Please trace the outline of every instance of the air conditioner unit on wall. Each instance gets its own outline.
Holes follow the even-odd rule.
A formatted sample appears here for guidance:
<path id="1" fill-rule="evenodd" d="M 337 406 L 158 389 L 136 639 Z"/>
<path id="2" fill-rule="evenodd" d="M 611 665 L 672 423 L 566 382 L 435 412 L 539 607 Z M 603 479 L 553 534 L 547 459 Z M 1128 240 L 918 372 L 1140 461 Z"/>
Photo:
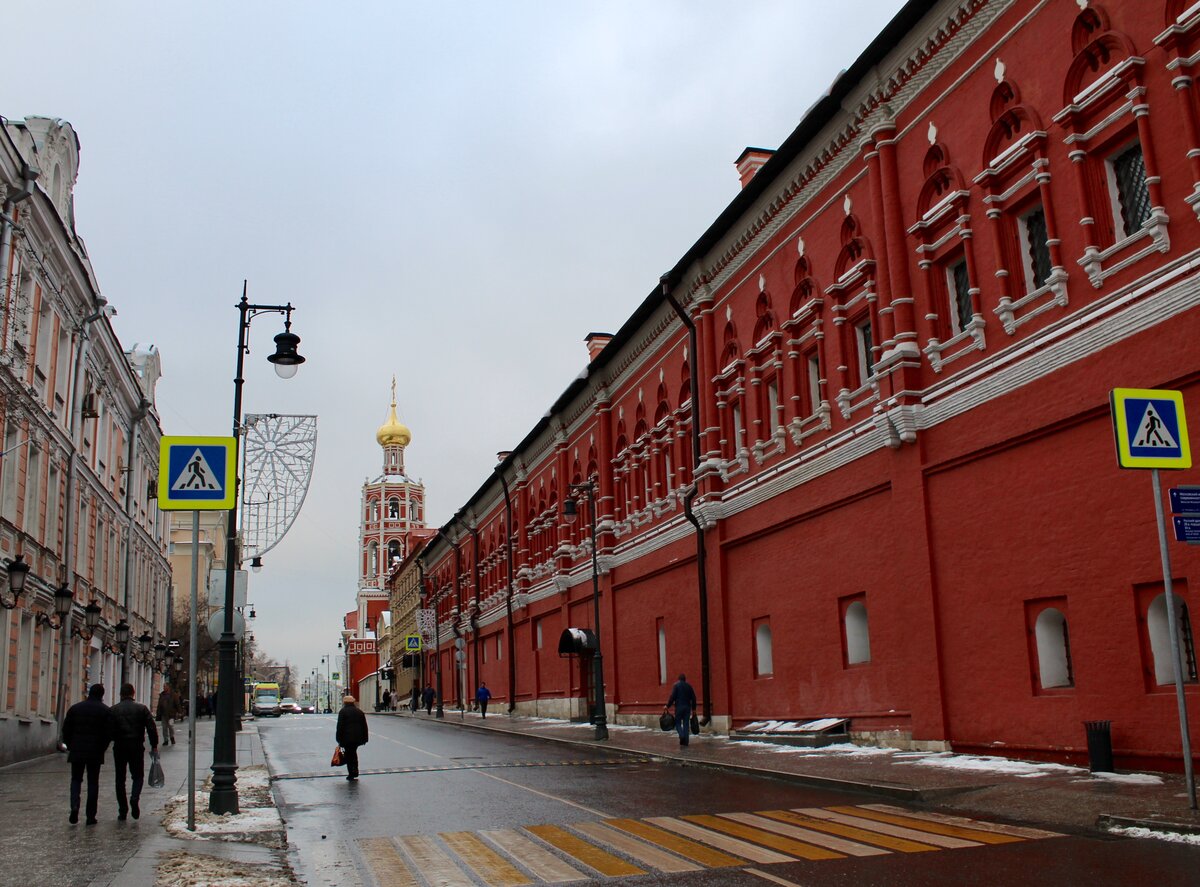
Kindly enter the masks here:
<path id="1" fill-rule="evenodd" d="M 96 405 L 96 398 L 94 392 L 89 392 L 82 398 L 81 411 L 81 418 L 87 419 L 92 418 L 98 418 L 98 411 Z"/>

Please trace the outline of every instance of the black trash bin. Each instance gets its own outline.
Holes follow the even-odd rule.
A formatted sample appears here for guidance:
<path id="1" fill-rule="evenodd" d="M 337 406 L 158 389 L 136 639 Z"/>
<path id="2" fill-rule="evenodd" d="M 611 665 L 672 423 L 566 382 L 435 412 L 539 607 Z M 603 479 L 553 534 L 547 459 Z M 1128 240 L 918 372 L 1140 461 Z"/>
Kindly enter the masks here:
<path id="1" fill-rule="evenodd" d="M 1086 731 L 1089 760 L 1089 767 L 1092 772 L 1114 772 L 1111 733 L 1111 721 L 1084 721 Z"/>

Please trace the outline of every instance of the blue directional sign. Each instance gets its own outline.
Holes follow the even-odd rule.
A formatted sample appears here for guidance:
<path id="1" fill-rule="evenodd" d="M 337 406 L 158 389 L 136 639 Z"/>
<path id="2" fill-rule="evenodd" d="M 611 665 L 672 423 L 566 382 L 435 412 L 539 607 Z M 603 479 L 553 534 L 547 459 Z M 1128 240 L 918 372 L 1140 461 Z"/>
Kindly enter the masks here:
<path id="1" fill-rule="evenodd" d="M 1119 464 L 1122 468 L 1183 469 L 1191 467 L 1191 456 L 1181 391 L 1119 388 L 1111 392 L 1110 397 Z"/>
<path id="2" fill-rule="evenodd" d="M 236 493 L 236 440 L 231 437 L 196 437 L 164 436 L 160 446 L 158 500 L 159 508 L 165 510 L 228 510 L 234 506 Z"/>
<path id="3" fill-rule="evenodd" d="M 1176 516 L 1172 517 L 1176 541 L 1192 544 L 1200 544 L 1200 516 Z"/>
<path id="4" fill-rule="evenodd" d="M 1200 486 L 1177 486 L 1168 490 L 1172 514 L 1200 516 Z"/>

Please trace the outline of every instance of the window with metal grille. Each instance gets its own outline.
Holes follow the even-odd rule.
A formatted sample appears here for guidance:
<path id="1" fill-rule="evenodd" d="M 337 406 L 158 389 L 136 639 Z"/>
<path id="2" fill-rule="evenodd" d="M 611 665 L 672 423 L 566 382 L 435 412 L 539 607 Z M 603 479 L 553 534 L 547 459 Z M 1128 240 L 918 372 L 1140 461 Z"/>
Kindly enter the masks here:
<path id="1" fill-rule="evenodd" d="M 855 327 L 859 350 L 860 383 L 865 383 L 874 373 L 873 346 L 873 334 L 872 325 L 869 319 Z"/>
<path id="2" fill-rule="evenodd" d="M 1184 668 L 1184 681 L 1196 682 L 1198 678 L 1195 651 L 1190 617 L 1186 603 L 1180 602 L 1180 629 L 1183 640 Z"/>
<path id="3" fill-rule="evenodd" d="M 1039 289 L 1045 285 L 1051 272 L 1051 263 L 1045 214 L 1043 209 L 1039 208 L 1024 217 L 1024 224 L 1026 243 L 1032 275 L 1033 289 Z"/>
<path id="4" fill-rule="evenodd" d="M 962 332 L 971 321 L 973 314 L 970 291 L 970 284 L 967 267 L 965 260 L 960 260 L 951 267 L 948 274 L 951 290 L 952 310 L 955 323 L 954 328 L 955 333 Z"/>
<path id="5" fill-rule="evenodd" d="M 1115 180 L 1120 211 L 1126 237 L 1139 231 L 1150 214 L 1151 204 L 1146 177 L 1144 158 L 1140 145 L 1134 145 L 1112 160 L 1112 167 Z"/>

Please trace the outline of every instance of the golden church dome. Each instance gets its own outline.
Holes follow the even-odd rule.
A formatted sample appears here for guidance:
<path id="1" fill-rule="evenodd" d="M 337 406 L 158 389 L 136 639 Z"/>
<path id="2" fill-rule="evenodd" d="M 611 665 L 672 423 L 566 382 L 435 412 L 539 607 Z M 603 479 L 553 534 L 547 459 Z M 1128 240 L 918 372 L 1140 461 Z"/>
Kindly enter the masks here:
<path id="1" fill-rule="evenodd" d="M 395 382 L 393 378 L 392 389 L 392 399 L 387 419 L 383 425 L 378 429 L 376 437 L 379 444 L 384 447 L 393 446 L 406 447 L 411 441 L 411 433 L 408 427 L 399 421 L 396 410 L 395 389 Z"/>

